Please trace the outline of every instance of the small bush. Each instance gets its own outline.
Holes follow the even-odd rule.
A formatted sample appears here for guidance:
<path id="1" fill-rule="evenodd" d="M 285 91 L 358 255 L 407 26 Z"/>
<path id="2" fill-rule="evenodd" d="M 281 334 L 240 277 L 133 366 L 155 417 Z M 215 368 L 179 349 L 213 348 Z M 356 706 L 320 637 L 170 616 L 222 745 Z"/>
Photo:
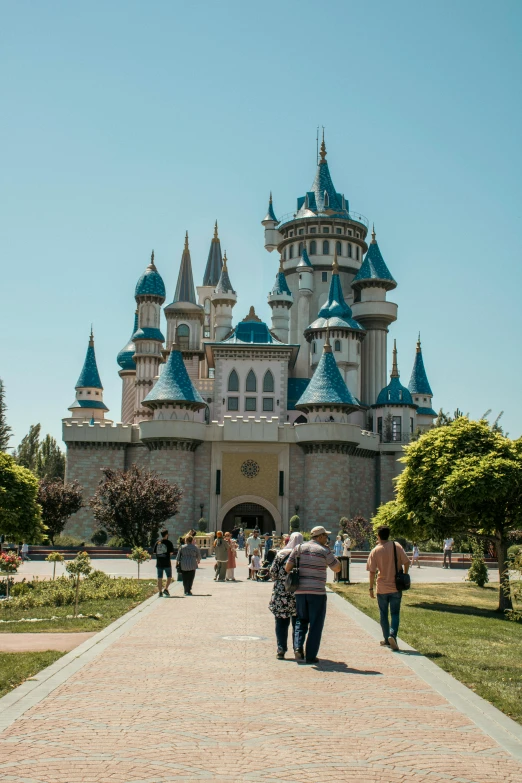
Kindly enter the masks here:
<path id="1" fill-rule="evenodd" d="M 509 558 L 515 558 L 518 554 L 522 552 L 522 546 L 518 544 L 514 544 L 508 548 L 507 553 Z"/>
<path id="2" fill-rule="evenodd" d="M 85 546 L 85 541 L 75 536 L 66 534 L 62 534 L 55 537 L 54 544 L 55 548 L 81 547 Z"/>
<path id="3" fill-rule="evenodd" d="M 127 543 L 123 538 L 116 536 L 112 536 L 114 537 L 109 538 L 107 542 L 107 546 L 113 548 L 123 548 L 129 545 Z"/>
<path id="4" fill-rule="evenodd" d="M 299 531 L 300 527 L 300 518 L 297 514 L 291 517 L 289 522 L 291 531 Z"/>
<path id="5" fill-rule="evenodd" d="M 102 529 L 98 529 L 94 531 L 94 532 L 91 538 L 91 542 L 96 546 L 100 546 L 104 545 L 107 541 L 108 537 L 106 531 Z"/>
<path id="6" fill-rule="evenodd" d="M 472 563 L 467 575 L 466 580 L 474 583 L 481 588 L 485 586 L 485 584 L 489 582 L 489 576 L 483 553 L 483 545 L 478 541 L 474 539 L 470 539 L 470 544 L 473 552 L 472 559 Z"/>

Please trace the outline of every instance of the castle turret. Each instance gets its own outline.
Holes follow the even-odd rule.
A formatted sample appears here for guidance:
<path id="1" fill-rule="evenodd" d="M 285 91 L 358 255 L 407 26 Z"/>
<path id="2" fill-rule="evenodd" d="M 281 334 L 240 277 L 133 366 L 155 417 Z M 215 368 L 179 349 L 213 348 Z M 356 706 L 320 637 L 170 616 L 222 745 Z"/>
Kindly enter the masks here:
<path id="1" fill-rule="evenodd" d="M 121 420 L 124 424 L 132 423 L 134 418 L 136 367 L 134 356 L 136 349 L 133 339 L 138 329 L 138 309 L 135 312 L 134 324 L 130 339 L 117 355 L 117 362 L 121 368 L 118 373 L 122 381 L 122 397 Z"/>
<path id="2" fill-rule="evenodd" d="M 371 242 L 361 268 L 352 281 L 352 286 L 354 293 L 353 314 L 366 330 L 367 334 L 362 346 L 361 365 L 362 386 L 361 391 L 361 400 L 367 404 L 374 404 L 380 391 L 386 383 L 387 370 L 386 366 L 388 326 L 397 319 L 397 305 L 386 300 L 386 293 L 397 286 L 383 258 L 376 239 L 375 229 L 373 228 Z"/>
<path id="3" fill-rule="evenodd" d="M 150 263 L 136 285 L 135 296 L 138 307 L 138 328 L 132 337 L 135 347 L 134 361 L 136 365 L 135 398 L 134 407 L 134 422 L 137 423 L 150 415 L 149 411 L 142 407 L 142 401 L 153 385 L 162 361 L 162 346 L 165 340 L 160 328 L 161 306 L 165 300 L 165 288 L 164 283 L 154 263 L 154 251 L 152 251 Z"/>
<path id="4" fill-rule="evenodd" d="M 345 300 L 341 285 L 337 255 L 335 250 L 328 298 L 320 310 L 318 318 L 305 329 L 305 337 L 312 347 L 312 367 L 317 366 L 321 357 L 323 343 L 326 337 L 326 330 L 328 326 L 337 365 L 343 374 L 346 384 L 356 399 L 360 399 L 360 361 L 361 343 L 365 335 L 365 330 L 352 316 L 352 311 Z"/>
<path id="5" fill-rule="evenodd" d="M 236 292 L 233 289 L 228 272 L 227 263 L 227 257 L 225 252 L 221 271 L 219 279 L 211 298 L 213 310 L 215 314 L 214 333 L 216 341 L 222 341 L 232 330 L 232 312 L 237 300 Z"/>
<path id="6" fill-rule="evenodd" d="M 274 286 L 268 297 L 268 303 L 272 310 L 272 330 L 278 339 L 282 342 L 287 344 L 289 341 L 290 312 L 293 302 L 293 297 L 287 283 L 283 267 L 283 261 L 281 257 L 279 267 Z"/>
<path id="7" fill-rule="evenodd" d="M 103 401 L 103 388 L 97 366 L 94 344 L 94 336 L 91 328 L 90 336 L 85 359 L 82 370 L 75 387 L 77 397 L 68 409 L 75 420 L 92 423 L 104 420 L 105 412 L 109 410 Z"/>
<path id="8" fill-rule="evenodd" d="M 217 219 L 214 228 L 214 234 L 211 241 L 207 261 L 203 278 L 203 284 L 196 289 L 198 302 L 204 309 L 203 340 L 212 340 L 216 339 L 214 334 L 215 312 L 212 303 L 212 296 L 220 278 L 223 263 L 222 254 L 218 230 Z"/>
<path id="9" fill-rule="evenodd" d="M 349 414 L 360 409 L 360 405 L 347 386 L 337 365 L 330 342 L 329 330 L 327 330 L 321 358 L 311 379 L 304 392 L 295 405 L 296 409 L 308 414 L 310 422 L 334 422 L 345 423 Z"/>
<path id="10" fill-rule="evenodd" d="M 376 403 L 371 406 L 373 418 L 373 431 L 379 434 L 381 441 L 386 443 L 395 442 L 400 443 L 409 441 L 416 425 L 416 414 L 417 406 L 413 401 L 410 391 L 401 384 L 397 361 L 396 341 L 394 341 L 392 370 L 390 376 L 390 382 L 378 394 Z"/>
<path id="11" fill-rule="evenodd" d="M 155 385 L 143 401 L 143 405 L 153 411 L 153 419 L 169 419 L 194 420 L 194 414 L 205 407 L 205 403 L 189 377 L 179 346 L 173 343 L 168 359 Z"/>
<path id="12" fill-rule="evenodd" d="M 272 193 L 270 193 L 268 209 L 266 216 L 261 222 L 265 229 L 265 248 L 271 253 L 278 245 L 282 238 L 282 236 L 277 229 L 279 222 L 276 217 L 273 208 Z"/>
<path id="13" fill-rule="evenodd" d="M 301 344 L 295 367 L 295 377 L 308 378 L 310 373 L 310 345 L 307 341 L 303 340 L 304 333 L 311 320 L 310 308 L 314 286 L 314 270 L 309 258 L 305 242 L 302 250 L 301 257 L 297 265 L 298 281 L 297 304 L 298 317 L 297 318 L 297 331 L 296 338 Z"/>
<path id="14" fill-rule="evenodd" d="M 417 409 L 417 426 L 421 429 L 428 429 L 433 426 L 433 422 L 437 415 L 436 411 L 432 408 L 432 400 L 433 394 L 426 374 L 421 347 L 420 333 L 419 333 L 416 350 L 416 354 L 411 376 L 408 387 L 414 401 L 419 406 Z"/>
<path id="15" fill-rule="evenodd" d="M 188 232 L 186 232 L 184 248 L 173 302 L 164 309 L 167 320 L 167 341 L 169 345 L 176 343 L 182 353 L 189 374 L 194 380 L 199 378 L 199 362 L 203 358 L 202 341 L 202 330 L 204 319 L 204 308 L 197 303 L 194 286 L 191 259 L 189 247 Z"/>

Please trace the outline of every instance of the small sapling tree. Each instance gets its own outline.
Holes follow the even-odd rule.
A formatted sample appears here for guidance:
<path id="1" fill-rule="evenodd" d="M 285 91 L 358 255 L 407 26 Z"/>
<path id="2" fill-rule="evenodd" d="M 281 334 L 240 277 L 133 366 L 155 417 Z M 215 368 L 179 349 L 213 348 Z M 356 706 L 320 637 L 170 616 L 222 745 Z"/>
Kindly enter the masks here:
<path id="1" fill-rule="evenodd" d="M 53 581 L 55 580 L 56 566 L 56 562 L 64 562 L 64 556 L 59 552 L 54 551 L 49 553 L 45 560 L 53 563 Z"/>
<path id="2" fill-rule="evenodd" d="M 138 571 L 138 582 L 140 579 L 140 568 L 141 564 L 146 562 L 150 560 L 151 556 L 147 550 L 141 547 L 134 547 L 129 555 L 128 553 L 127 558 L 135 562 L 136 562 Z"/>
<path id="3" fill-rule="evenodd" d="M 78 613 L 78 605 L 80 582 L 81 576 L 86 576 L 91 572 L 92 568 L 87 552 L 79 552 L 77 556 L 74 560 L 67 562 L 65 568 L 68 573 L 75 578 L 75 603 L 74 616 L 76 617 Z"/>

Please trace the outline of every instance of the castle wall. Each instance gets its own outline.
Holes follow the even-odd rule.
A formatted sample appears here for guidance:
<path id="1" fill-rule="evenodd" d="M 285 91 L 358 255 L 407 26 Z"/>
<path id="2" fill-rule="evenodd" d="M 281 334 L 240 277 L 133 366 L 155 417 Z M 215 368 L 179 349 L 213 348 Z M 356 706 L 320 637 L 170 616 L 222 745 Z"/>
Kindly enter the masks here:
<path id="1" fill-rule="evenodd" d="M 140 468 L 146 470 L 150 469 L 150 453 L 146 446 L 142 444 L 134 444 L 127 447 L 125 453 L 125 470 L 129 469 L 133 464 Z"/>
<path id="2" fill-rule="evenodd" d="M 150 469 L 155 471 L 162 477 L 172 483 L 176 483 L 183 491 L 183 495 L 177 515 L 165 523 L 169 530 L 171 541 L 194 526 L 197 522 L 194 512 L 194 466 L 195 456 L 194 451 L 190 450 L 191 445 L 184 442 L 163 443 L 161 448 L 153 449 L 150 453 Z"/>
<path id="3" fill-rule="evenodd" d="M 404 468 L 403 464 L 398 461 L 403 455 L 403 451 L 397 452 L 390 452 L 381 453 L 377 458 L 378 462 L 378 469 L 376 493 L 377 494 L 376 501 L 377 505 L 387 502 L 395 497 L 395 485 L 394 478 L 400 474 Z"/>
<path id="4" fill-rule="evenodd" d="M 290 444 L 289 449 L 289 475 L 286 490 L 289 498 L 288 505 L 288 512 L 290 517 L 297 513 L 303 520 L 306 515 L 306 509 L 304 500 L 305 472 L 305 455 L 303 449 L 296 445 Z M 289 520 L 283 520 L 285 531 Z M 295 511 L 295 506 L 299 506 L 299 512 Z"/>
<path id="5" fill-rule="evenodd" d="M 199 445 L 194 454 L 194 517 L 195 523 L 201 516 L 200 504 L 204 503 L 203 516 L 207 521 L 207 526 L 210 521 L 210 499 L 212 475 L 211 463 L 212 453 L 212 442 L 206 442 Z M 193 526 L 197 528 L 197 524 Z"/>
<path id="6" fill-rule="evenodd" d="M 94 494 L 102 478 L 101 468 L 108 467 L 117 470 L 123 469 L 125 464 L 125 444 L 68 443 L 67 447 L 66 476 L 66 482 L 77 481 L 84 488 L 83 497 L 84 507 L 69 519 L 64 532 L 89 541 L 92 534 L 96 527 L 96 522 L 89 506 L 88 501 Z"/>

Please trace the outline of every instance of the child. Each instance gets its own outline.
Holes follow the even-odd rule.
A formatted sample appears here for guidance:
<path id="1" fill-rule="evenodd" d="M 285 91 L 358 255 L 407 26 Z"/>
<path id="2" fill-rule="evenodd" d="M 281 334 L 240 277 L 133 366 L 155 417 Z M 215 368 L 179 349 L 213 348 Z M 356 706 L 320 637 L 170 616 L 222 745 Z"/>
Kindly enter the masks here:
<path id="1" fill-rule="evenodd" d="M 419 548 L 416 542 L 413 542 L 413 549 L 411 565 L 413 566 L 415 562 L 417 563 L 417 567 L 420 568 L 419 555 Z"/>
<path id="2" fill-rule="evenodd" d="M 260 569 L 261 565 L 260 558 L 260 550 L 256 548 L 251 559 L 250 568 L 250 578 L 257 581 L 257 573 Z"/>

